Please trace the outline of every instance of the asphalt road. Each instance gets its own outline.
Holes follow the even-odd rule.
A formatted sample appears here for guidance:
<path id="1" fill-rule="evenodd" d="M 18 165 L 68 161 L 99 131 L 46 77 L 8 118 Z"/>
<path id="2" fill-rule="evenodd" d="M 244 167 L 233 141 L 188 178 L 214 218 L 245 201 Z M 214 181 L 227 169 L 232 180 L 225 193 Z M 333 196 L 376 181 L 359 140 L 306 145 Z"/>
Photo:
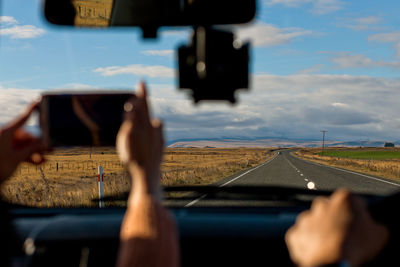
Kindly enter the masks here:
<path id="1" fill-rule="evenodd" d="M 297 158 L 291 155 L 289 151 L 283 151 L 271 160 L 263 164 L 251 169 L 237 174 L 227 178 L 217 184 L 221 187 L 228 186 L 245 185 L 280 186 L 304 188 L 314 187 L 319 190 L 333 190 L 343 187 L 348 188 L 354 192 L 370 194 L 387 195 L 396 191 L 400 190 L 400 184 L 387 179 L 361 174 L 354 172 L 331 167 L 324 166 Z M 207 195 L 201 195 L 183 205 L 188 207 L 195 206 L 226 205 L 229 203 L 221 203 L 217 201 L 207 201 Z"/>

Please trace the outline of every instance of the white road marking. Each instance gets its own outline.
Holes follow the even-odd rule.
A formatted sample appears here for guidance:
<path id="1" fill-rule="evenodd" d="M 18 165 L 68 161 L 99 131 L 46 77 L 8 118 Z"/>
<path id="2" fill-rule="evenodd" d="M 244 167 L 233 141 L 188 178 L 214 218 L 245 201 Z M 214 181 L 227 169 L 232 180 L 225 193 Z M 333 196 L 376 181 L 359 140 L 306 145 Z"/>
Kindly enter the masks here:
<path id="1" fill-rule="evenodd" d="M 399 187 L 400 187 L 400 184 L 399 184 L 374 177 L 367 175 L 366 175 L 351 171 L 338 168 L 321 164 L 309 161 L 308 161 L 298 158 L 299 159 L 308 163 L 315 165 L 329 168 L 341 171 L 348 173 L 349 173 L 357 175 L 374 180 L 389 184 Z"/>
<path id="2" fill-rule="evenodd" d="M 304 180 L 309 183 L 307 183 L 306 188 L 310 190 L 318 190 L 315 183 L 311 181 L 307 180 L 309 179 L 305 179 Z M 297 170 L 298 174 L 299 172 L 301 177 L 302 176 L 304 178 L 304 174 L 300 173 L 300 171 L 287 159 L 289 158 L 285 158 L 290 165 L 296 170 Z"/>
<path id="3" fill-rule="evenodd" d="M 219 186 L 217 187 L 223 187 L 233 182 L 247 174 L 259 168 L 268 164 L 274 160 L 277 156 L 278 154 L 273 157 L 273 158 L 266 162 L 249 170 L 242 174 Z M 200 197 L 196 199 L 184 206 L 185 208 L 190 207 L 194 205 L 207 196 L 207 194 L 205 194 Z"/>
<path id="4" fill-rule="evenodd" d="M 296 170 L 298 171 L 296 172 L 301 172 L 288 160 L 285 156 L 286 161 Z"/>
<path id="5" fill-rule="evenodd" d="M 245 175 L 259 168 L 268 164 L 273 161 L 276 157 L 275 155 L 275 157 L 263 164 L 253 168 L 248 171 L 229 181 L 219 186 L 219 187 L 223 187 L 229 184 Z"/>

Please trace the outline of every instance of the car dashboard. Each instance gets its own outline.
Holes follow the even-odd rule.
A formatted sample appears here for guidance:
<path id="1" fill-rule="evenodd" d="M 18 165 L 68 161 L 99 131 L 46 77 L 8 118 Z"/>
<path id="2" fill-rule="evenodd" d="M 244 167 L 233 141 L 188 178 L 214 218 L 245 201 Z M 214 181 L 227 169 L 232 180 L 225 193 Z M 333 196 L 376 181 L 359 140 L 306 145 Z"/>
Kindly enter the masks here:
<path id="1" fill-rule="evenodd" d="M 285 232 L 295 221 L 296 215 L 307 207 L 228 208 L 193 208 L 170 208 L 178 224 L 181 253 L 181 266 L 276 266 L 270 263 L 275 263 L 281 266 L 292 266 L 284 241 Z M 30 210 L 13 210 L 13 226 L 19 238 L 21 250 L 14 260 L 27 266 L 114 266 L 117 256 L 120 227 L 125 209 L 68 209 L 64 210 L 50 209 L 34 209 Z"/>
<path id="2" fill-rule="evenodd" d="M 194 206 L 186 207 L 179 201 L 166 200 L 164 204 L 171 212 L 176 221 L 179 235 L 181 263 L 181 267 L 226 266 L 294 266 L 289 256 L 285 241 L 285 233 L 295 223 L 297 215 L 309 208 L 315 196 L 328 195 L 333 192 L 326 191 L 304 190 L 289 188 L 245 188 L 241 187 L 221 189 L 203 187 L 198 190 L 200 195 L 207 191 L 209 196 Z M 13 228 L 18 240 L 13 258 L 14 266 L 75 266 L 79 267 L 98 266 L 115 266 L 118 252 L 120 227 L 125 213 L 125 208 L 83 208 L 49 209 L 13 207 L 8 208 Z M 400 193 L 389 196 L 371 195 L 362 195 L 367 202 L 372 216 L 379 222 L 387 226 L 391 234 L 390 242 L 377 258 L 363 266 L 391 266 L 398 261 L 398 251 L 400 236 L 398 228 L 399 219 L 392 215 L 400 200 Z M 236 194 L 241 192 L 240 199 Z"/>

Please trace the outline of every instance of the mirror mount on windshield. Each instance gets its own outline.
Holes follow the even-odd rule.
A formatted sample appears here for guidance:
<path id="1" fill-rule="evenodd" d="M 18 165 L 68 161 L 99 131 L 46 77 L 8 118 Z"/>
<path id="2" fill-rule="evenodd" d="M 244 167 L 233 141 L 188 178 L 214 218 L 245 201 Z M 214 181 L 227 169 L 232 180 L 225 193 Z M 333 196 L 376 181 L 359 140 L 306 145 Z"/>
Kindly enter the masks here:
<path id="1" fill-rule="evenodd" d="M 195 103 L 204 100 L 225 100 L 234 103 L 236 102 L 235 95 L 236 90 L 241 89 L 247 89 L 249 81 L 249 57 L 250 43 L 243 44 L 239 39 L 235 39 L 234 33 L 227 31 L 217 30 L 211 27 L 200 26 L 195 28 L 191 42 L 188 46 L 183 45 L 179 49 L 179 85 L 180 89 L 188 89 L 192 91 L 192 96 Z"/>

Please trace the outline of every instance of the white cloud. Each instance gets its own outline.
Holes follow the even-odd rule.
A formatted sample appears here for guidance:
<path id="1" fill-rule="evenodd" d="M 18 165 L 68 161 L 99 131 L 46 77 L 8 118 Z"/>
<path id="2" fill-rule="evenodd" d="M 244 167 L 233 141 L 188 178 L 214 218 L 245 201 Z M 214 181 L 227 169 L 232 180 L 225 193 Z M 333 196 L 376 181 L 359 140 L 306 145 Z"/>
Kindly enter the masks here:
<path id="1" fill-rule="evenodd" d="M 317 64 L 309 68 L 305 69 L 302 70 L 297 73 L 298 74 L 308 74 L 317 73 L 321 71 L 325 66 L 321 64 Z"/>
<path id="2" fill-rule="evenodd" d="M 367 25 L 371 25 L 380 23 L 382 19 L 380 17 L 374 16 L 369 16 L 367 17 L 366 17 L 355 19 L 356 22 L 360 24 Z"/>
<path id="3" fill-rule="evenodd" d="M 367 57 L 363 55 L 343 55 L 333 58 L 332 60 L 335 64 L 342 68 L 348 68 L 367 67 L 371 67 L 374 65 L 374 61 Z"/>
<path id="4" fill-rule="evenodd" d="M 141 52 L 142 54 L 150 56 L 171 56 L 176 52 L 173 50 L 145 50 Z"/>
<path id="5" fill-rule="evenodd" d="M 397 119 L 397 100 L 400 96 L 400 79 L 394 79 L 377 78 L 362 76 L 338 75 L 300 75 L 280 76 L 263 74 L 256 76 L 254 80 L 254 95 L 248 97 L 253 99 L 249 106 L 264 114 L 268 125 L 283 131 L 294 132 L 294 135 L 304 136 L 311 135 L 321 127 L 333 130 L 334 135 L 338 138 L 356 138 L 356 133 L 370 136 L 374 138 L 382 138 L 389 135 L 393 138 L 397 138 L 399 123 L 394 123 Z M 274 112 L 275 107 L 282 107 L 284 111 Z M 331 103 L 343 103 L 333 105 Z"/>
<path id="6" fill-rule="evenodd" d="M 341 19 L 341 22 L 337 24 L 340 26 L 344 27 L 357 31 L 375 31 L 382 30 L 382 26 L 378 25 L 382 22 L 382 18 L 377 16 L 367 16 L 369 17 L 364 17 L 352 19 Z"/>
<path id="7" fill-rule="evenodd" d="M 45 30 L 37 27 L 33 25 L 19 25 L 18 21 L 14 18 L 9 16 L 1 16 L 0 19 L 0 35 L 7 36 L 8 36 L 13 39 L 30 39 L 39 37 L 45 34 Z"/>
<path id="8" fill-rule="evenodd" d="M 0 16 L 0 24 L 17 24 L 18 22 L 14 17 L 8 16 Z"/>
<path id="9" fill-rule="evenodd" d="M 307 4 L 313 2 L 310 0 L 269 0 L 265 1 L 267 5 L 276 5 L 278 4 L 283 5 L 289 7 L 298 7 L 302 5 Z"/>
<path id="10" fill-rule="evenodd" d="M 311 11 L 312 13 L 320 15 L 335 12 L 342 9 L 345 3 L 339 0 L 266 0 L 265 3 L 270 6 L 275 5 L 282 5 L 287 7 L 296 8 L 305 5 L 311 5 Z"/>
<path id="11" fill-rule="evenodd" d="M 244 137 L 250 138 L 263 137 L 320 138 L 320 129 L 327 129 L 330 133 L 330 138 L 341 140 L 358 140 L 365 137 L 374 140 L 398 140 L 400 121 L 398 117 L 398 100 L 400 96 L 400 79 L 375 78 L 364 76 L 336 75 L 321 75 L 309 74 L 282 76 L 263 74 L 253 76 L 253 87 L 250 93 L 238 93 L 239 104 L 234 107 L 224 104 L 217 105 L 208 103 L 194 106 L 180 93 L 171 90 L 171 95 L 160 96 L 153 93 L 152 102 L 156 115 L 164 119 L 168 133 L 168 139 L 197 138 Z"/>
<path id="12" fill-rule="evenodd" d="M 171 78 L 175 76 L 175 71 L 174 69 L 159 65 L 155 66 L 151 66 L 138 64 L 133 64 L 135 65 L 119 66 L 101 67 L 94 70 L 94 72 L 99 73 L 104 76 L 113 76 L 117 75 L 128 74 L 138 76 L 149 77 L 154 78 L 158 77 L 163 78 Z"/>
<path id="13" fill-rule="evenodd" d="M 400 31 L 396 31 L 396 32 L 387 33 L 383 33 L 372 35 L 368 37 L 368 41 L 372 41 L 382 43 L 391 43 L 396 51 L 396 55 L 399 56 L 400 56 Z"/>
<path id="14" fill-rule="evenodd" d="M 344 4 L 342 1 L 336 0 L 315 0 L 313 4 L 314 4 L 312 11 L 314 13 L 322 15 L 323 14 L 330 13 L 338 11 L 342 9 Z"/>
<path id="15" fill-rule="evenodd" d="M 343 108 L 347 108 L 350 106 L 348 104 L 342 103 L 332 103 L 333 108 L 334 107 Z"/>
<path id="16" fill-rule="evenodd" d="M 10 36 L 13 39 L 29 39 L 38 37 L 42 36 L 45 32 L 44 30 L 36 27 L 32 25 L 26 25 L 20 26 L 16 25 L 9 28 L 1 28 L 0 31 L 0 35 Z"/>
<path id="17" fill-rule="evenodd" d="M 388 43 L 396 42 L 400 41 L 400 31 L 396 31 L 398 32 L 384 33 L 376 34 L 368 37 L 368 40 L 371 41 L 375 41 L 379 42 Z"/>
<path id="18" fill-rule="evenodd" d="M 258 46 L 262 46 L 266 47 L 280 45 L 290 43 L 294 39 L 306 36 L 312 35 L 314 33 L 310 30 L 306 30 L 298 28 L 279 28 L 273 25 L 261 22 L 255 24 L 250 26 L 237 27 L 237 33 L 238 37 L 243 40 L 251 40 L 253 45 Z"/>
<path id="19" fill-rule="evenodd" d="M 285 76 L 260 74 L 253 76 L 252 81 L 253 89 L 248 93 L 238 93 L 239 104 L 233 107 L 227 104 L 217 104 L 204 103 L 195 106 L 187 99 L 186 95 L 170 86 L 164 85 L 158 89 L 156 84 L 149 86 L 151 94 L 151 103 L 156 115 L 165 121 L 168 140 L 187 138 L 206 138 L 239 137 L 253 138 L 264 137 L 315 138 L 319 138 L 321 128 L 326 129 L 330 132 L 330 138 L 341 140 L 359 140 L 359 138 L 369 138 L 373 140 L 394 140 L 398 139 L 400 124 L 398 116 L 398 99 L 400 99 L 400 79 L 378 78 L 363 76 L 308 74 L 300 74 Z M 121 73 L 132 73 L 125 70 Z"/>
<path id="20" fill-rule="evenodd" d="M 65 89 L 82 90 L 95 90 L 100 89 L 100 87 L 86 84 L 78 83 L 70 83 L 63 85 L 55 89 Z"/>
<path id="21" fill-rule="evenodd" d="M 170 85 L 166 84 L 156 85 L 149 85 L 151 98 L 151 102 L 155 115 L 165 120 L 168 140 L 183 138 L 206 138 L 239 137 L 255 138 L 262 137 L 279 137 L 320 139 L 320 129 L 325 129 L 329 131 L 329 139 L 346 140 L 358 140 L 368 138 L 372 140 L 398 140 L 400 124 L 400 119 L 398 115 L 398 99 L 400 99 L 400 79 L 378 78 L 364 76 L 303 74 L 284 76 L 262 74 L 253 76 L 252 80 L 253 87 L 250 93 L 238 93 L 239 104 L 234 106 L 227 104 L 208 104 L 193 105 L 183 93 L 179 92 Z M 7 122 L 19 114 L 40 94 L 41 90 L 19 89 L 6 89 L 0 87 L 0 104 L 2 108 L 0 115 L 0 124 Z"/>
<path id="22" fill-rule="evenodd" d="M 374 60 L 365 56 L 366 55 L 354 55 L 342 53 L 332 59 L 332 62 L 341 68 L 383 68 L 400 69 L 400 61 L 390 61 L 392 62 L 384 61 L 380 61 Z"/>

